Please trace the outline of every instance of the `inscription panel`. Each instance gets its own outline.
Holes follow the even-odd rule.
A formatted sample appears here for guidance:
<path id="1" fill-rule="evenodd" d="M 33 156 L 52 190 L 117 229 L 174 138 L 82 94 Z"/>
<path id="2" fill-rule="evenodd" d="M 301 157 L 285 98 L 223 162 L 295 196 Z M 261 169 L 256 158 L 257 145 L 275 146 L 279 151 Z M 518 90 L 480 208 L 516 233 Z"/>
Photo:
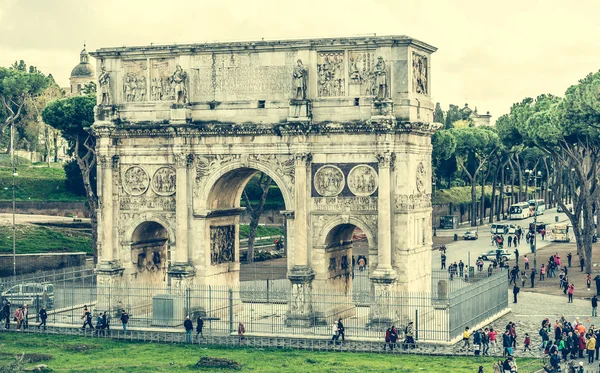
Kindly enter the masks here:
<path id="1" fill-rule="evenodd" d="M 317 197 L 313 199 L 312 208 L 313 211 L 377 211 L 377 197 Z"/>
<path id="2" fill-rule="evenodd" d="M 176 207 L 175 197 L 156 197 L 134 196 L 131 197 L 121 197 L 119 201 L 120 203 L 120 210 L 133 210 L 137 211 L 144 210 L 171 211 L 175 211 Z"/>
<path id="3" fill-rule="evenodd" d="M 261 96 L 270 97 L 289 98 L 293 90 L 292 85 L 291 72 L 295 62 L 292 58 L 287 64 L 288 59 L 286 55 L 286 64 L 266 66 L 261 64 L 259 53 L 251 53 L 245 54 L 233 53 L 231 54 L 201 55 L 193 57 L 192 68 L 192 84 L 193 100 L 200 101 L 226 98 L 247 99 L 255 99 Z"/>

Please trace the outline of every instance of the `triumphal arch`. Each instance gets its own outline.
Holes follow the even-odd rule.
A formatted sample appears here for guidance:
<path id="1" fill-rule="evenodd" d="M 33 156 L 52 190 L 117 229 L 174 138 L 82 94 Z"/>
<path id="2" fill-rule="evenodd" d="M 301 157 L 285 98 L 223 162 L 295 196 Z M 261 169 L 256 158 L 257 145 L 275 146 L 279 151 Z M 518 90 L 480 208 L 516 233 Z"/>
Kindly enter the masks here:
<path id="1" fill-rule="evenodd" d="M 170 284 L 175 290 L 198 285 L 239 285 L 239 235 L 240 197 L 246 183 L 258 171 L 272 177 L 284 194 L 287 235 L 288 277 L 291 283 L 290 319 L 304 320 L 316 312 L 311 303 L 312 293 L 329 289 L 351 292 L 352 233 L 357 226 L 368 236 L 370 276 L 375 294 L 406 290 L 421 291 L 429 290 L 431 262 L 431 136 L 439 126 L 433 122 L 430 71 L 433 46 L 406 36 L 360 37 L 106 48 L 93 52 L 98 64 L 98 99 L 93 130 L 97 138 L 99 213 L 99 283 L 130 285 Z"/>

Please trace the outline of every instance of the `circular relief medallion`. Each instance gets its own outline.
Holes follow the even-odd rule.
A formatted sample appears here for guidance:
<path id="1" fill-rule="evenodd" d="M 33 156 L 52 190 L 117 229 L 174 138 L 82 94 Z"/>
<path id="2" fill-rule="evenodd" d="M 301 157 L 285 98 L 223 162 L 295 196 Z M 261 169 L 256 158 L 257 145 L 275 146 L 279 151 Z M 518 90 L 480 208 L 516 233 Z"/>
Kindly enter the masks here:
<path id="1" fill-rule="evenodd" d="M 146 171 L 142 168 L 138 166 L 133 166 L 126 170 L 124 174 L 123 181 L 123 186 L 126 192 L 132 195 L 141 195 L 145 193 L 149 186 L 150 182 L 149 176 Z"/>
<path id="2" fill-rule="evenodd" d="M 426 173 L 425 168 L 422 162 L 419 162 L 418 167 L 417 165 L 416 180 L 416 186 L 418 191 L 422 193 L 426 190 L 425 185 Z"/>
<path id="3" fill-rule="evenodd" d="M 175 193 L 176 177 L 176 173 L 174 169 L 170 167 L 161 167 L 155 172 L 153 176 L 151 185 L 152 189 L 157 195 L 166 196 L 171 195 Z"/>
<path id="4" fill-rule="evenodd" d="M 314 183 L 316 191 L 321 195 L 327 197 L 337 196 L 343 189 L 345 184 L 345 180 L 343 172 L 337 167 L 332 165 L 326 165 L 319 168 L 315 174 Z"/>
<path id="5" fill-rule="evenodd" d="M 377 190 L 378 186 L 378 182 L 377 173 L 373 167 L 366 165 L 358 165 L 351 169 L 348 175 L 347 183 L 350 190 L 354 195 L 359 196 L 370 196 Z"/>

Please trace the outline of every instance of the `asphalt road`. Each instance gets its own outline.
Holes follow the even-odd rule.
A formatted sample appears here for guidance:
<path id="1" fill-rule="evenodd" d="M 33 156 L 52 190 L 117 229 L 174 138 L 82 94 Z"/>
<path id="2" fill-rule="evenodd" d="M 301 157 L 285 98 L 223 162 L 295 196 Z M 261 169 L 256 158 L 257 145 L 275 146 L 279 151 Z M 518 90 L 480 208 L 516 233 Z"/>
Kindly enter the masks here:
<path id="1" fill-rule="evenodd" d="M 437 230 L 438 236 L 442 231 L 444 235 L 457 233 L 460 239 L 447 245 L 447 264 L 462 261 L 466 264 L 474 265 L 479 255 L 484 252 L 495 249 L 491 242 L 492 235 L 490 231 L 490 225 L 486 225 L 475 227 L 467 227 L 463 226 L 456 230 Z M 538 223 L 543 222 L 550 224 L 555 224 L 555 216 L 558 216 L 559 222 L 564 222 L 569 220 L 564 213 L 557 213 L 555 209 L 548 209 L 543 215 L 537 216 Z M 533 217 L 527 219 L 502 221 L 501 224 L 513 224 L 522 227 L 526 235 L 529 224 L 533 222 Z M 528 255 L 531 265 L 533 265 L 533 255 L 522 237 L 519 247 L 520 255 Z M 478 231 L 478 240 L 466 241 L 462 240 L 462 235 L 467 231 Z M 432 260 L 434 269 L 441 268 L 440 254 L 436 251 L 433 256 Z M 542 248 L 549 244 L 549 241 L 543 241 L 538 233 L 537 240 L 537 249 Z M 509 248 L 505 243 L 504 248 L 508 249 L 512 255 L 514 247 Z M 486 262 L 486 266 L 491 262 Z"/>

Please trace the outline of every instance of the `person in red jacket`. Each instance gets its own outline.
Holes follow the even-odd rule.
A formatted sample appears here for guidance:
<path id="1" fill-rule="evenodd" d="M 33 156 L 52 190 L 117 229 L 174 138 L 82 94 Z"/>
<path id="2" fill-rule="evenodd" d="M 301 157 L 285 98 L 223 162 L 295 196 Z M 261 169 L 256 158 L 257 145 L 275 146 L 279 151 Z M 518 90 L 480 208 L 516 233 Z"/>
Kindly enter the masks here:
<path id="1" fill-rule="evenodd" d="M 583 358 L 583 351 L 586 350 L 586 342 L 585 334 L 583 333 L 581 333 L 578 340 L 578 356 L 579 358 Z"/>

